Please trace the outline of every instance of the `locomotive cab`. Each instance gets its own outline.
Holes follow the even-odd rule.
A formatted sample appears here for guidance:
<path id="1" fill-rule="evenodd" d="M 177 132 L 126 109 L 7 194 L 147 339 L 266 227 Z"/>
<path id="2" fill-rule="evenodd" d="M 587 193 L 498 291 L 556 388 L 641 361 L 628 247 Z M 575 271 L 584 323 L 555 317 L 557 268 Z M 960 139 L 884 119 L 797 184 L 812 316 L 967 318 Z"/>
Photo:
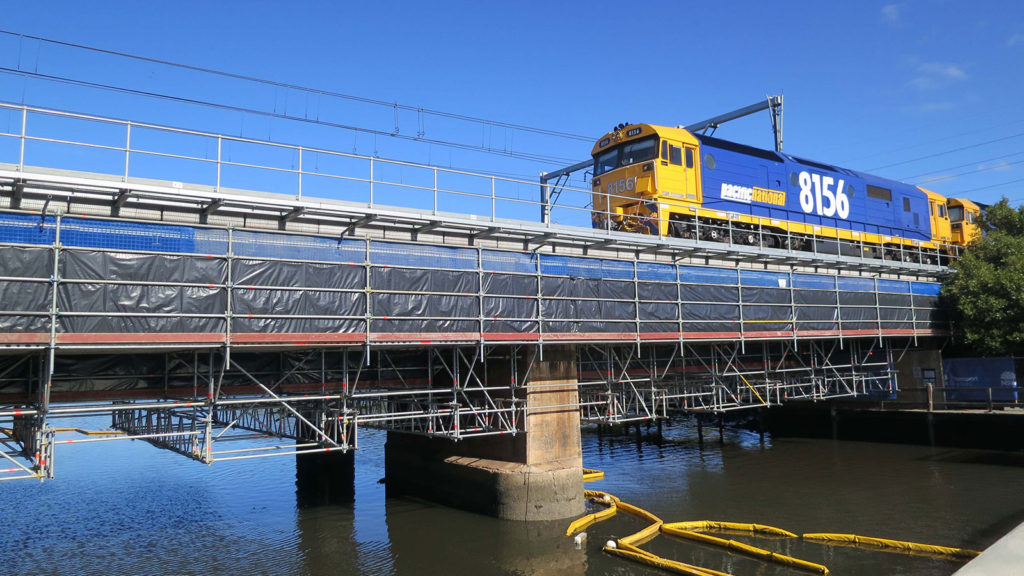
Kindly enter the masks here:
<path id="1" fill-rule="evenodd" d="M 947 245 L 951 243 L 952 238 L 951 223 L 947 207 L 947 198 L 924 188 L 920 188 L 926 195 L 928 199 L 928 210 L 932 235 L 932 242 L 938 245 Z"/>
<path id="2" fill-rule="evenodd" d="M 642 125 L 621 125 L 600 139 L 593 149 L 594 173 L 592 181 L 593 199 L 592 223 L 594 228 L 629 231 L 662 236 L 669 236 L 670 214 L 689 211 L 692 215 L 700 204 L 698 141 L 686 130 Z"/>
<path id="3" fill-rule="evenodd" d="M 952 243 L 961 246 L 966 246 L 980 238 L 982 234 L 979 221 L 981 209 L 978 205 L 966 199 L 948 198 L 948 211 L 951 225 Z"/>

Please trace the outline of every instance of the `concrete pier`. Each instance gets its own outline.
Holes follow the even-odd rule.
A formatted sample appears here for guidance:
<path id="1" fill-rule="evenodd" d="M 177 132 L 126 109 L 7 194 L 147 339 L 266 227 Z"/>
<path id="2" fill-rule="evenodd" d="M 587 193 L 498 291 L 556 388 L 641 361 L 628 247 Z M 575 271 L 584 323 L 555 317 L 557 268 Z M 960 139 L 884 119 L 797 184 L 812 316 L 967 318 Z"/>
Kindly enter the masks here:
<path id="1" fill-rule="evenodd" d="M 577 516 L 584 511 L 580 430 L 575 349 L 571 346 L 554 346 L 544 348 L 544 359 L 530 362 L 531 351 L 522 352 L 515 360 L 518 374 L 529 373 L 528 391 L 517 391 L 517 397 L 525 400 L 525 434 L 471 438 L 457 442 L 389 432 L 385 454 L 388 493 L 412 495 L 455 507 L 512 520 L 552 520 Z M 503 361 L 491 362 L 488 367 L 488 381 L 492 383 L 512 381 L 507 355 Z"/>
<path id="2" fill-rule="evenodd" d="M 350 451 L 344 453 L 332 451 L 321 453 L 300 455 L 296 457 L 296 498 L 298 507 L 303 508 L 332 504 L 347 504 L 353 502 L 355 495 L 354 487 L 355 469 L 354 459 L 355 453 Z"/>

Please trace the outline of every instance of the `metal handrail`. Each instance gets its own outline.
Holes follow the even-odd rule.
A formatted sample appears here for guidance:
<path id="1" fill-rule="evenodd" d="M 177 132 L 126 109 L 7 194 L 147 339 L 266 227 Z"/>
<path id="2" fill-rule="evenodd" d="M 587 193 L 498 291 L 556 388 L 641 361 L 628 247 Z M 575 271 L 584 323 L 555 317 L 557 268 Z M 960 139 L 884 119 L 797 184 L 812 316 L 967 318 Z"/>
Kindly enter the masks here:
<path id="1" fill-rule="evenodd" d="M 0 132 L 0 136 L 19 139 L 18 171 L 26 171 L 26 143 L 33 142 L 71 146 L 124 154 L 120 169 L 101 173 L 120 177 L 125 182 L 146 177 L 133 172 L 132 155 L 172 159 L 216 166 L 214 189 L 221 191 L 224 167 L 238 168 L 295 176 L 294 195 L 299 200 L 310 196 L 303 189 L 303 179 L 318 178 L 365 185 L 368 190 L 355 192 L 367 196 L 367 207 L 385 206 L 376 200 L 381 187 L 429 193 L 433 213 L 438 213 L 439 197 L 445 195 L 489 202 L 489 210 L 470 211 L 462 204 L 458 211 L 494 221 L 499 219 L 499 202 L 504 206 L 544 206 L 541 200 L 498 194 L 499 184 L 534 190 L 537 185 L 534 181 L 326 149 L 215 133 L 30 106 L 0 102 L 0 110 L 21 111 L 21 126 L 18 132 Z M 29 130 L 29 114 L 97 122 L 126 128 L 122 146 L 34 135 Z M 216 159 L 133 145 L 132 132 L 140 129 L 207 139 L 216 145 Z M 609 209 L 597 211 L 590 204 L 593 194 L 591 189 L 562 186 L 563 191 L 583 195 L 579 206 L 568 203 L 547 206 L 552 210 L 557 208 L 569 214 L 568 219 L 583 225 L 597 215 L 607 223 L 621 214 L 610 208 L 613 199 L 637 200 L 631 196 L 608 194 Z M 294 152 L 293 167 L 224 159 L 224 143 L 236 143 Z M 367 162 L 367 176 L 308 169 L 310 154 Z M 381 177 L 380 165 L 428 171 L 433 184 L 417 184 Z M 719 241 L 728 246 L 747 246 L 735 238 L 737 233 L 751 231 L 734 226 L 731 219 L 725 224 L 701 223 L 696 217 L 693 223 L 699 239 L 701 229 L 721 230 Z M 884 247 L 887 256 L 902 261 L 915 261 L 926 264 L 929 256 L 922 247 L 900 245 Z M 448 177 L 481 179 L 480 188 L 464 189 L 438 185 L 441 175 Z M 957 245 L 939 245 L 935 266 L 942 267 L 960 250 Z M 818 245 L 822 240 L 837 243 L 841 240 L 813 235 L 809 239 L 813 253 L 832 254 L 820 251 Z M 789 253 L 808 254 L 793 248 L 791 225 L 786 221 L 785 237 Z M 766 236 L 779 236 L 775 231 L 766 232 L 759 226 L 755 232 L 761 245 Z M 871 260 L 864 255 L 865 242 L 861 240 L 853 245 L 860 248 L 858 260 Z M 665 222 L 661 217 L 649 219 L 659 227 Z M 517 214 L 516 220 L 536 221 L 535 217 L 522 217 Z M 542 224 L 551 227 L 552 218 Z M 416 199 L 409 199 L 408 204 L 416 204 Z"/>

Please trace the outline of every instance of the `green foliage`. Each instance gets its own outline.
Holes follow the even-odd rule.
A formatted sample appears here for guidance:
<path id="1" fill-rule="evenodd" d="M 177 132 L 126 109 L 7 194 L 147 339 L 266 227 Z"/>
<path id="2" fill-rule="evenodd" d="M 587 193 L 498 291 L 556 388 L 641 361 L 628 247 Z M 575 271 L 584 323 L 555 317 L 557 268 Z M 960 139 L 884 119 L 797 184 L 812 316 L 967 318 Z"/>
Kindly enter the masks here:
<path id="1" fill-rule="evenodd" d="M 955 271 L 945 282 L 942 289 L 942 298 L 951 311 L 956 342 L 974 353 L 985 355 L 1010 355 L 1024 351 L 1024 207 L 1016 209 L 1010 207 L 1006 198 L 986 210 L 981 222 L 985 235 L 970 246 L 952 266 Z"/>

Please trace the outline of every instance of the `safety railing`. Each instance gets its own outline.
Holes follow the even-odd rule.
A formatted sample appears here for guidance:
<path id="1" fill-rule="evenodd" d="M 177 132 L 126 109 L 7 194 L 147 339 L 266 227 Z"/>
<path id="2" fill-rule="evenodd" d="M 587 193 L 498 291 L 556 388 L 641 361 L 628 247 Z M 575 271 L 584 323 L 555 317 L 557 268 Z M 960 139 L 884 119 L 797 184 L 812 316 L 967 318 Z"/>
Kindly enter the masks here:
<path id="1" fill-rule="evenodd" d="M 39 168 L 95 173 L 126 183 L 157 180 L 220 191 L 228 189 L 278 193 L 302 200 L 331 199 L 363 205 L 370 209 L 400 207 L 431 214 L 460 214 L 490 221 L 509 220 L 536 222 L 541 211 L 551 215 L 543 223 L 584 227 L 597 233 L 618 230 L 646 232 L 663 224 L 660 214 L 648 218 L 624 215 L 620 210 L 594 210 L 592 190 L 560 185 L 560 204 L 542 203 L 537 181 L 324 149 L 20 105 L 0 103 L 0 150 L 0 161 L 22 171 Z M 688 223 L 668 221 L 669 233 L 680 241 L 720 242 L 723 246 L 769 248 L 801 255 L 827 255 L 849 260 L 910 263 L 942 267 L 958 256 L 961 247 L 951 245 L 925 249 L 921 242 L 903 243 L 896 239 L 882 247 L 860 240 L 840 240 L 815 231 L 808 235 L 794 233 L 786 221 L 770 229 L 736 222 L 730 214 L 725 222 L 694 219 Z M 636 197 L 602 193 L 610 206 L 620 201 L 636 203 Z"/>
<path id="2" fill-rule="evenodd" d="M 929 412 L 958 411 L 982 411 L 991 412 L 1022 408 L 1020 393 L 1017 387 L 987 386 L 955 387 L 928 384 L 921 386 L 901 387 L 900 392 L 880 401 L 880 408 L 891 410 L 925 410 Z"/>

